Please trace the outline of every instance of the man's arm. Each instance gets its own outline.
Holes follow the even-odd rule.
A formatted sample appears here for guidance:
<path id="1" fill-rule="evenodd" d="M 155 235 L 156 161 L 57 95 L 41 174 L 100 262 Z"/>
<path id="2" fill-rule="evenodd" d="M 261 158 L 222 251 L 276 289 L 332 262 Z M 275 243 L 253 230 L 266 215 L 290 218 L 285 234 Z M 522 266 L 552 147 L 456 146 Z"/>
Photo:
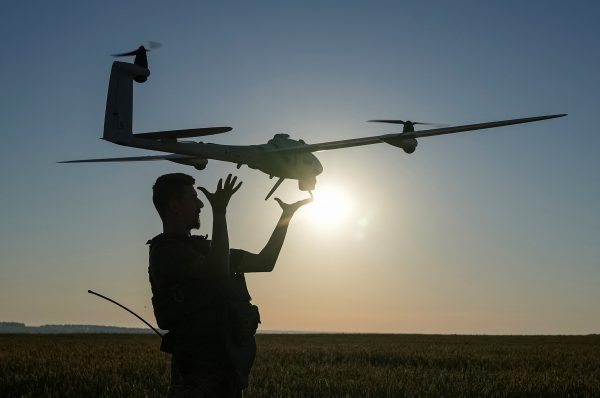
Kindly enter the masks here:
<path id="1" fill-rule="evenodd" d="M 240 262 L 237 266 L 237 271 L 242 273 L 259 272 L 269 272 L 273 270 L 284 242 L 290 221 L 295 212 L 304 205 L 313 201 L 310 198 L 302 200 L 292 204 L 287 204 L 283 202 L 278 198 L 274 198 L 282 208 L 282 214 L 270 238 L 264 248 L 257 254 L 252 253 L 245 251 L 239 251 L 241 257 Z"/>
<path id="2" fill-rule="evenodd" d="M 240 182 L 236 187 L 235 184 L 237 177 L 232 177 L 229 173 L 223 186 L 222 178 L 219 180 L 217 188 L 215 192 L 211 193 L 202 187 L 198 187 L 205 195 L 211 205 L 213 213 L 213 226 L 211 247 L 208 255 L 207 262 L 212 275 L 227 276 L 230 274 L 229 261 L 229 244 L 226 217 L 226 209 L 232 195 L 238 190 L 242 183 Z"/>

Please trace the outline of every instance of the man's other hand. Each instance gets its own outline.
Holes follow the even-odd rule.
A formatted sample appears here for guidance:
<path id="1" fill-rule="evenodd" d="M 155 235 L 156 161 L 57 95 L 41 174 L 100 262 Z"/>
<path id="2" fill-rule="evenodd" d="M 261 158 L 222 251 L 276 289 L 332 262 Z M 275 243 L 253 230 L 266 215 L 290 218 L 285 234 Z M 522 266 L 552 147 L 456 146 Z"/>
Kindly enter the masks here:
<path id="1" fill-rule="evenodd" d="M 237 191 L 241 187 L 242 183 L 241 180 L 236 187 L 237 176 L 233 176 L 229 174 L 226 179 L 224 185 L 222 178 L 219 181 L 215 192 L 213 193 L 209 192 L 205 187 L 197 187 L 207 198 L 210 203 L 214 213 L 225 213 L 230 199 Z"/>

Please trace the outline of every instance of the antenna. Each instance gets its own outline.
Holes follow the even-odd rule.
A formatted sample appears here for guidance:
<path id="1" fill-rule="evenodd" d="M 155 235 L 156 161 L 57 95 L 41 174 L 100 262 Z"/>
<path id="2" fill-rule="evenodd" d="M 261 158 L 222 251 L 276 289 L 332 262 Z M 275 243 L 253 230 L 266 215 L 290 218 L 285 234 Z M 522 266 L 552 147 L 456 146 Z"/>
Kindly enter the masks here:
<path id="1" fill-rule="evenodd" d="M 104 299 L 124 309 L 136 317 L 143 322 L 155 332 L 159 337 L 163 338 L 163 335 L 155 328 L 149 323 L 141 317 L 131 310 L 119 303 L 103 295 L 88 289 L 88 293 L 95 295 Z"/>

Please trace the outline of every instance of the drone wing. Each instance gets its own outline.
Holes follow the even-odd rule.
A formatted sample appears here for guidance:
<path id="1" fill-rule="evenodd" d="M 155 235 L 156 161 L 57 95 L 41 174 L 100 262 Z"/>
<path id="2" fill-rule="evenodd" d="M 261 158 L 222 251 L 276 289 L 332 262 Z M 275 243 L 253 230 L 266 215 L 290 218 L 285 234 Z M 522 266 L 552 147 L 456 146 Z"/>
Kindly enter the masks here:
<path id="1" fill-rule="evenodd" d="M 174 154 L 169 155 L 159 155 L 147 156 L 125 157 L 105 158 L 89 159 L 62 161 L 56 163 L 76 163 L 99 162 L 111 162 L 134 161 L 143 161 L 166 160 L 170 160 L 174 161 L 179 160 L 186 160 L 197 159 L 197 157 L 193 156 Z"/>
<path id="2" fill-rule="evenodd" d="M 549 115 L 515 119 L 466 125 L 456 126 L 425 130 L 417 131 L 409 134 L 413 136 L 412 138 L 419 138 L 453 133 L 477 130 L 519 124 L 551 119 L 565 116 L 568 114 L 556 114 L 554 115 Z"/>
<path id="3" fill-rule="evenodd" d="M 510 125 L 525 123 L 550 119 L 566 116 L 566 114 L 557 114 L 553 115 L 549 115 L 499 121 L 441 128 L 417 131 L 408 133 L 399 133 L 335 141 L 305 145 L 294 147 L 270 149 L 268 152 L 313 152 L 351 147 L 381 143 L 391 139 L 411 139 L 469 131 L 485 129 Z"/>
<path id="4" fill-rule="evenodd" d="M 171 139 L 186 138 L 204 136 L 223 133 L 231 131 L 233 129 L 230 127 L 209 127 L 207 128 L 200 128 L 179 130 L 163 131 L 140 133 L 134 134 L 135 138 L 152 139 Z"/>

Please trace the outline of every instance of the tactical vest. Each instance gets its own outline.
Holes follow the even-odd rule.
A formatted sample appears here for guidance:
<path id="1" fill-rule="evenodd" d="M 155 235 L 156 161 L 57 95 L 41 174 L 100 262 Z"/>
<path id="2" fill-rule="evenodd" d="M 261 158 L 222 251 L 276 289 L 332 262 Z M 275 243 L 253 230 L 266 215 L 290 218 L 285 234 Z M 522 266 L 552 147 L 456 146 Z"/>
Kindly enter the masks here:
<path id="1" fill-rule="evenodd" d="M 177 327 L 185 320 L 195 319 L 200 323 L 205 323 L 207 328 L 218 328 L 217 332 L 221 335 L 224 348 L 229 358 L 240 388 L 247 388 L 248 378 L 256 352 L 255 335 L 260 319 L 258 307 L 250 303 L 251 297 L 248 291 L 243 273 L 232 272 L 230 277 L 198 279 L 184 278 L 166 287 L 156 288 L 150 266 L 148 270 L 153 293 L 152 301 L 155 317 L 160 328 L 176 332 L 167 334 L 160 349 L 166 352 L 171 352 L 167 339 L 177 339 Z M 166 244 L 168 239 L 175 239 L 207 257 L 210 250 L 210 241 L 197 236 L 189 237 L 161 234 L 147 242 L 150 246 L 150 252 L 160 244 Z M 233 250 L 230 260 L 233 270 L 240 258 L 233 258 Z"/>

